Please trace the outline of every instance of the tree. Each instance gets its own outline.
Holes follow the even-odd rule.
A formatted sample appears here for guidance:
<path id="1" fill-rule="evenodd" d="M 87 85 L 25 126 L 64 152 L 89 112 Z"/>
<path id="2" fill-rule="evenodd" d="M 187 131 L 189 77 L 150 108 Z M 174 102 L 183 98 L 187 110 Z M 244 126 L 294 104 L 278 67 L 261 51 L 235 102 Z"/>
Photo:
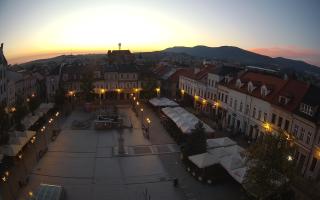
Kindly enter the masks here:
<path id="1" fill-rule="evenodd" d="M 30 97 L 28 104 L 30 110 L 33 115 L 34 115 L 34 111 L 38 108 L 40 104 L 40 100 L 38 96 L 36 96 L 31 98 Z"/>
<path id="2" fill-rule="evenodd" d="M 85 76 L 83 78 L 80 86 L 82 94 L 83 94 L 86 101 L 89 102 L 93 101 L 94 97 L 94 92 L 93 79 L 92 74 L 88 73 L 90 74 L 83 75 Z"/>
<path id="3" fill-rule="evenodd" d="M 191 135 L 188 137 L 187 142 L 185 149 L 186 156 L 189 156 L 197 154 L 205 153 L 207 149 L 206 138 L 205 129 L 202 122 L 200 120 L 195 126 L 195 128 L 191 131 Z"/>
<path id="4" fill-rule="evenodd" d="M 288 140 L 286 135 L 283 133 L 276 135 L 266 134 L 262 140 L 258 141 L 249 148 L 246 155 L 248 168 L 247 175 L 245 178 L 245 187 L 248 189 L 249 193 L 254 193 L 254 195 L 260 198 L 264 198 L 273 199 L 267 195 L 276 194 L 283 194 L 288 188 L 290 182 L 294 177 L 294 164 L 292 155 L 294 149 L 293 142 Z M 278 195 L 277 199 L 285 199 L 279 196 Z"/>
<path id="5" fill-rule="evenodd" d="M 0 126 L 0 145 L 5 144 L 6 144 L 9 138 L 8 132 L 9 128 L 9 118 L 8 114 L 5 110 L 5 106 L 1 104 L 0 107 L 0 123 L 1 121 Z"/>

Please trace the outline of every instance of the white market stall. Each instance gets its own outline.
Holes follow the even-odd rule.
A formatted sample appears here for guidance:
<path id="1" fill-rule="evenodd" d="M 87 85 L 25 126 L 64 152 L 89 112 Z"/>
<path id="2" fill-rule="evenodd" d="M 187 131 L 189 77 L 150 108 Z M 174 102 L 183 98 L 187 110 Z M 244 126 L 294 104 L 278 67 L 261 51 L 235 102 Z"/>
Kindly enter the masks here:
<path id="1" fill-rule="evenodd" d="M 183 108 L 179 107 L 166 107 L 161 109 L 164 114 L 173 121 L 180 130 L 185 134 L 190 134 L 193 129 L 194 129 L 196 124 L 200 121 L 203 123 L 206 134 L 211 133 L 209 134 L 214 133 L 214 130 L 209 126 L 205 123 L 203 122 L 194 115 Z"/>
<path id="2" fill-rule="evenodd" d="M 153 98 L 149 100 L 149 102 L 152 106 L 157 107 L 171 107 L 178 106 L 180 105 L 175 102 L 167 98 L 163 97 L 160 98 L 156 97 L 157 98 Z"/>

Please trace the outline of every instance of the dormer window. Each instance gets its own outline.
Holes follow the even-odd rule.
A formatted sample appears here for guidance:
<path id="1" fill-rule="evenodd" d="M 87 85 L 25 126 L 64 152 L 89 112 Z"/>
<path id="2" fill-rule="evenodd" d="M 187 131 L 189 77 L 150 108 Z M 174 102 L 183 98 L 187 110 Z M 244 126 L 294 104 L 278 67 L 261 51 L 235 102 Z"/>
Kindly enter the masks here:
<path id="1" fill-rule="evenodd" d="M 261 88 L 261 95 L 262 97 L 266 97 L 267 96 L 269 92 L 266 86 L 264 84 Z"/>
<path id="2" fill-rule="evenodd" d="M 254 84 L 250 81 L 248 84 L 248 88 L 247 88 L 249 92 L 251 92 L 256 88 L 252 85 Z"/>
<path id="3" fill-rule="evenodd" d="M 241 88 L 243 84 L 242 83 L 240 79 L 237 79 L 236 83 L 236 87 L 239 88 Z"/>
<path id="4" fill-rule="evenodd" d="M 300 105 L 300 110 L 301 112 L 306 114 L 310 116 L 313 116 L 314 112 L 313 111 L 313 107 L 309 105 L 302 103 Z"/>
<path id="5" fill-rule="evenodd" d="M 279 96 L 279 99 L 278 100 L 280 104 L 285 105 L 289 102 L 289 98 L 283 96 Z"/>

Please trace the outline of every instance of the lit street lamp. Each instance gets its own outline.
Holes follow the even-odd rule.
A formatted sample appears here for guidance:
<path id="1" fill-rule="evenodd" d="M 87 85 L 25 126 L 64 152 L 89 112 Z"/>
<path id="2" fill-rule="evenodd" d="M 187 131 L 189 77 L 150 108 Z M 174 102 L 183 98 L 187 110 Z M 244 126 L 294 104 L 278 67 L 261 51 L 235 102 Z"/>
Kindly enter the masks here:
<path id="1" fill-rule="evenodd" d="M 144 122 L 143 121 L 144 117 L 143 113 L 144 109 L 142 108 L 140 109 L 142 117 L 141 115 L 141 122 L 143 128 L 144 126 Z"/>

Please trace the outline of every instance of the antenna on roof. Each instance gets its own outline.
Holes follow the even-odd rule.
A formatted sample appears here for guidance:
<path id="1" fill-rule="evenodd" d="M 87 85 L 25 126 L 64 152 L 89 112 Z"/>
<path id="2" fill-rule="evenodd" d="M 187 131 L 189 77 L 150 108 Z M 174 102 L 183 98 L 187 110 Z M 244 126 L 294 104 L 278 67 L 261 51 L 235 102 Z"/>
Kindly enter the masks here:
<path id="1" fill-rule="evenodd" d="M 119 51 L 121 50 L 121 43 L 118 43 Z"/>

